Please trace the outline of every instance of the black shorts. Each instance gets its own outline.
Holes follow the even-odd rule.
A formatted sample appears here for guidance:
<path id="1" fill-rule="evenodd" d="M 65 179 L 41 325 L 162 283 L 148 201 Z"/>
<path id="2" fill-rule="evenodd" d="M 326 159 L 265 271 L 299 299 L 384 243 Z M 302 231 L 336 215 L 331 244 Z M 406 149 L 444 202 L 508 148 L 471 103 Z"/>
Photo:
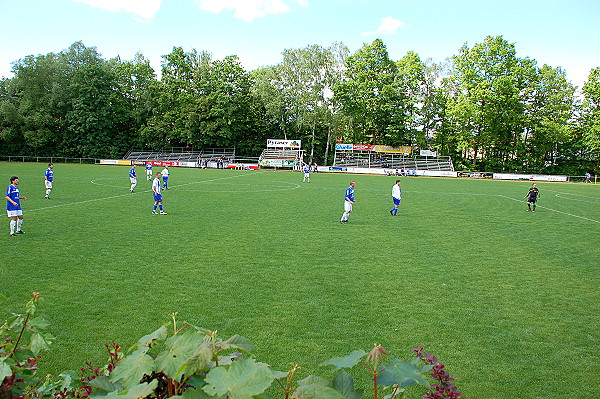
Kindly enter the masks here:
<path id="1" fill-rule="evenodd" d="M 528 199 L 528 203 L 536 203 L 537 198 L 535 197 L 529 197 Z"/>

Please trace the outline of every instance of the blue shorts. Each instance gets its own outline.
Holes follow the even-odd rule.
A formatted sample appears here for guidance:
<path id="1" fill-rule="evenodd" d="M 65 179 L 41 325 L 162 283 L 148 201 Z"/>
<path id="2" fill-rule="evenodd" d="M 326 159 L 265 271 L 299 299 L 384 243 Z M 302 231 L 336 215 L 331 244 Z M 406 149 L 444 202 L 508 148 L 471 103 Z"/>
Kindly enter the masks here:
<path id="1" fill-rule="evenodd" d="M 154 195 L 154 201 L 157 202 L 161 202 L 163 201 L 162 196 L 162 194 L 158 194 Z"/>
<path id="2" fill-rule="evenodd" d="M 168 176 L 163 176 L 163 182 L 165 182 L 165 184 L 168 180 Z"/>
<path id="3" fill-rule="evenodd" d="M 392 197 L 394 204 L 395 205 L 400 205 L 401 201 L 402 200 L 394 197 Z"/>

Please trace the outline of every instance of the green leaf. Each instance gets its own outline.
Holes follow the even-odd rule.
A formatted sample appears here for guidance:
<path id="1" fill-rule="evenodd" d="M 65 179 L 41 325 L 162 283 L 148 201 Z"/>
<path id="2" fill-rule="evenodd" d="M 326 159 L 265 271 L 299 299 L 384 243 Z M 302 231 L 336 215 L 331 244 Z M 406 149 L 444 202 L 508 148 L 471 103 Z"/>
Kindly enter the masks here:
<path id="1" fill-rule="evenodd" d="M 346 399 L 344 396 L 334 389 L 330 387 L 325 386 L 311 385 L 302 385 L 292 394 L 292 398 L 297 399 Z"/>
<path id="2" fill-rule="evenodd" d="M 429 385 L 425 377 L 423 370 L 411 362 L 398 360 L 399 359 L 392 358 L 390 363 L 383 365 L 377 381 L 379 385 L 387 386 L 398 385 L 402 388 L 403 387 L 410 386 L 416 383 L 427 386 Z"/>
<path id="3" fill-rule="evenodd" d="M 4 378 L 12 375 L 13 374 L 12 370 L 10 366 L 10 363 L 14 363 L 15 362 L 11 362 L 11 360 L 5 357 L 1 358 L 0 359 L 0 382 L 4 380 Z"/>
<path id="4" fill-rule="evenodd" d="M 137 399 L 144 398 L 152 394 L 155 390 L 158 385 L 158 380 L 155 379 L 150 382 L 138 384 L 131 387 L 128 390 L 119 392 L 120 391 L 114 391 L 110 393 L 103 398 L 108 399 Z"/>
<path id="5" fill-rule="evenodd" d="M 73 381 L 78 381 L 78 377 L 75 371 L 69 371 L 60 374 L 59 377 L 61 377 L 62 381 L 60 385 L 60 389 L 63 390 L 69 390 L 73 387 L 71 385 Z"/>
<path id="6" fill-rule="evenodd" d="M 196 353 L 185 362 L 177 371 L 177 375 L 183 374 L 185 377 L 189 377 L 198 371 L 202 370 L 206 368 L 207 364 L 212 358 L 213 353 L 209 347 L 205 346 L 201 346 Z"/>
<path id="7" fill-rule="evenodd" d="M 324 378 L 312 375 L 310 375 L 304 379 L 300 380 L 297 382 L 299 386 L 309 385 L 322 386 L 331 386 L 330 382 Z"/>
<path id="8" fill-rule="evenodd" d="M 248 399 L 265 391 L 276 378 L 283 378 L 287 373 L 273 371 L 266 365 L 257 363 L 254 359 L 244 359 L 233 362 L 232 366 L 220 366 L 213 369 L 208 373 L 205 380 L 207 385 L 202 388 L 208 395 L 227 395 L 232 399 Z"/>
<path id="9" fill-rule="evenodd" d="M 183 373 L 183 367 L 190 358 L 193 357 L 196 351 L 200 346 L 204 337 L 194 332 L 180 333 L 169 337 L 165 343 L 166 350 L 157 355 L 156 362 L 157 370 L 162 371 L 170 377 L 174 379 L 179 379 Z"/>
<path id="10" fill-rule="evenodd" d="M 46 321 L 43 317 L 37 317 L 30 319 L 28 322 L 28 326 L 33 329 L 45 329 L 49 327 L 50 323 Z"/>
<path id="11" fill-rule="evenodd" d="M 255 347 L 253 343 L 248 339 L 242 336 L 236 334 L 231 337 L 225 341 L 221 345 L 223 349 L 228 349 L 233 348 L 242 350 L 246 352 L 251 352 Z"/>
<path id="12" fill-rule="evenodd" d="M 201 389 L 188 388 L 185 392 L 181 395 L 170 397 L 170 399 L 227 399 L 227 397 L 225 396 L 210 396 Z"/>
<path id="13" fill-rule="evenodd" d="M 111 374 L 110 379 L 111 382 L 117 382 L 122 380 L 123 386 L 128 386 L 137 384 L 145 374 L 151 374 L 154 369 L 154 360 L 145 352 L 149 349 L 148 348 L 141 348 L 135 352 L 120 361 L 119 362 Z"/>
<path id="14" fill-rule="evenodd" d="M 107 376 L 99 376 L 89 382 L 89 385 L 99 389 L 107 392 L 111 392 L 117 390 L 123 390 L 123 386 L 120 384 L 111 382 Z"/>
<path id="15" fill-rule="evenodd" d="M 37 309 L 37 306 L 34 300 L 30 300 L 26 305 L 26 313 L 30 315 L 36 314 L 35 313 Z"/>
<path id="16" fill-rule="evenodd" d="M 362 389 L 358 390 L 354 390 L 354 384 L 352 376 L 344 370 L 340 370 L 336 375 L 333 380 L 333 388 L 341 394 L 348 399 L 359 399 L 363 396 L 364 390 Z"/>
<path id="17" fill-rule="evenodd" d="M 152 341 L 157 340 L 164 340 L 167 334 L 167 329 L 165 325 L 163 325 L 157 330 L 152 333 L 147 335 L 143 337 L 138 341 L 139 345 L 144 346 L 148 346 Z"/>
<path id="18" fill-rule="evenodd" d="M 356 350 L 347 356 L 343 357 L 335 357 L 329 360 L 322 363 L 321 365 L 330 365 L 334 366 L 334 371 L 344 368 L 351 368 L 360 362 L 361 358 L 365 356 L 367 353 L 361 350 Z"/>
<path id="19" fill-rule="evenodd" d="M 51 343 L 52 336 L 47 336 L 43 334 L 38 332 L 34 332 L 31 337 L 31 350 L 36 357 L 41 351 L 49 349 L 49 346 Z"/>

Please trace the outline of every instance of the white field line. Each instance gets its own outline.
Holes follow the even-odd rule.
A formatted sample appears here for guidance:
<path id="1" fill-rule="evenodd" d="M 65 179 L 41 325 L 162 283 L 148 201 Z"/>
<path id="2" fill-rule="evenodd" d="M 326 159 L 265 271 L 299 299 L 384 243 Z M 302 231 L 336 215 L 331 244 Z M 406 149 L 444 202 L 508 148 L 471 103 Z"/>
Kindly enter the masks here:
<path id="1" fill-rule="evenodd" d="M 144 193 L 148 193 L 153 190 L 144 190 L 132 193 L 128 193 L 112 196 L 92 199 L 88 200 L 69 203 L 50 206 L 40 208 L 32 209 L 27 210 L 26 212 L 32 212 L 56 208 L 83 204 L 100 201 L 113 199 L 117 198 L 128 197 L 139 194 Z M 242 174 L 240 175 L 230 176 L 226 177 L 207 180 L 196 182 L 182 184 L 173 186 L 174 187 L 179 187 L 188 185 L 193 184 L 197 184 L 240 177 L 249 176 L 249 174 Z M 92 180 L 91 182 L 92 184 L 101 185 Z M 266 173 L 264 172 L 256 172 L 253 174 L 262 173 Z"/>
<path id="2" fill-rule="evenodd" d="M 572 214 L 565 212 L 546 207 L 538 205 L 536 205 L 537 207 L 569 216 L 582 219 L 585 220 L 596 223 L 600 223 L 600 221 L 599 221 L 581 216 Z M 497 195 L 497 196 L 515 201 L 522 203 L 524 202 L 523 199 L 517 199 L 513 198 L 503 195 Z"/>

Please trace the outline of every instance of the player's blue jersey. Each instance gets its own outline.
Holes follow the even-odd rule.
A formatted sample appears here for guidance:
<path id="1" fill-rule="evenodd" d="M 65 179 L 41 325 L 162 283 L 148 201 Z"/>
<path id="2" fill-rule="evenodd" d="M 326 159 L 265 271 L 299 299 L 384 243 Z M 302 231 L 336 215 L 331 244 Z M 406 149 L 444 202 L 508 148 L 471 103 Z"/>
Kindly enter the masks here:
<path id="1" fill-rule="evenodd" d="M 348 187 L 346 190 L 345 196 L 345 200 L 350 201 L 355 201 L 354 196 L 354 188 L 352 187 Z"/>
<path id="2" fill-rule="evenodd" d="M 152 169 L 152 165 L 150 164 L 146 164 L 145 168 L 148 172 L 148 170 L 151 171 Z"/>
<path id="3" fill-rule="evenodd" d="M 44 175 L 46 180 L 50 182 L 54 181 L 53 180 L 53 170 L 49 168 L 46 170 Z"/>
<path id="4" fill-rule="evenodd" d="M 18 187 L 12 185 L 12 184 L 7 187 L 6 194 L 6 196 L 10 198 L 12 201 L 16 202 L 17 205 L 13 205 L 12 202 L 11 202 L 7 200 L 7 208 L 6 208 L 8 211 L 21 210 L 20 201 L 20 196 Z"/>
<path id="5" fill-rule="evenodd" d="M 135 168 L 132 167 L 129 172 L 129 177 L 131 178 L 135 178 L 136 176 Z"/>
<path id="6" fill-rule="evenodd" d="M 310 168 L 307 166 L 305 166 L 303 170 L 305 174 L 309 173 L 310 172 Z"/>

